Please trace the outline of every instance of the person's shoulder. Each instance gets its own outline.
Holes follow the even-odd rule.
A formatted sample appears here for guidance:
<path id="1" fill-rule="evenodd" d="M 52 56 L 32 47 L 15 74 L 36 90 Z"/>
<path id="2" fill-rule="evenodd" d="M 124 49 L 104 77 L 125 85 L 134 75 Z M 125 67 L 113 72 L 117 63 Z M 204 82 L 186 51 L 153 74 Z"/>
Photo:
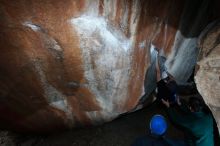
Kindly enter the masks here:
<path id="1" fill-rule="evenodd" d="M 209 122 L 213 124 L 213 117 L 211 113 L 209 112 L 204 112 L 204 116 Z"/>
<path id="2" fill-rule="evenodd" d="M 198 112 L 196 116 L 193 117 L 192 124 L 194 120 L 194 123 L 197 125 L 202 125 L 200 126 L 204 128 L 213 124 L 213 119 L 212 114 L 204 112 Z M 199 123 L 201 124 L 198 124 Z"/>

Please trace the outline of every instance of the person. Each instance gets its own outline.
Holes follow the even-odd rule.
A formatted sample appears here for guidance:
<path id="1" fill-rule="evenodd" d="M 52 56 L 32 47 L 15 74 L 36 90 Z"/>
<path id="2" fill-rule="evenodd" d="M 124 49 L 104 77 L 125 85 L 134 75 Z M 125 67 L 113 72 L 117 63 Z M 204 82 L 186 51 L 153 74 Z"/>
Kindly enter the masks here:
<path id="1" fill-rule="evenodd" d="M 162 56 L 159 56 L 158 50 L 160 49 L 155 48 L 155 50 L 157 54 L 156 70 L 157 76 L 157 100 L 162 100 L 160 99 L 169 100 L 170 103 L 175 104 L 176 100 L 176 96 L 177 84 L 173 76 L 168 72 L 166 67 L 165 64 L 166 58 Z"/>
<path id="2" fill-rule="evenodd" d="M 158 82 L 157 83 L 157 99 L 159 100 L 163 99 L 165 100 L 169 100 L 169 102 L 173 104 L 176 103 L 176 95 L 177 85 L 175 80 L 170 77 L 170 75 L 168 76 L 167 77 L 162 79 Z"/>
<path id="3" fill-rule="evenodd" d="M 186 142 L 189 146 L 214 146 L 213 127 L 213 119 L 211 113 L 206 111 L 205 108 L 204 104 L 200 98 L 196 97 L 190 97 L 188 103 L 188 107 L 187 105 L 180 102 L 179 98 L 178 98 L 176 106 L 170 106 L 170 102 L 163 99 L 162 98 L 162 103 L 167 107 L 167 111 L 170 118 L 173 123 L 179 126 L 179 128 L 184 131 Z"/>
<path id="4" fill-rule="evenodd" d="M 166 58 L 158 54 L 159 49 L 157 48 L 153 45 L 151 45 L 151 56 L 153 60 L 151 65 L 146 74 L 145 86 L 145 94 L 142 96 L 134 110 L 135 111 L 142 108 L 145 106 L 161 104 L 161 99 L 163 99 L 167 100 L 167 99 L 173 103 L 175 103 L 176 99 L 176 96 L 177 84 L 173 76 L 167 71 L 167 67 L 165 66 Z M 154 72 L 155 70 L 156 72 L 156 76 L 152 75 Z M 149 95 L 153 92 L 152 96 Z M 156 79 L 156 83 L 155 81 Z"/>
<path id="5" fill-rule="evenodd" d="M 159 114 L 155 115 L 154 115 L 151 119 L 149 127 L 150 129 L 150 133 L 138 138 L 133 142 L 131 146 L 185 146 L 184 142 L 179 140 L 175 140 L 168 138 L 165 137 L 165 133 L 167 129 L 167 124 L 165 118 L 161 115 L 157 115 Z"/>

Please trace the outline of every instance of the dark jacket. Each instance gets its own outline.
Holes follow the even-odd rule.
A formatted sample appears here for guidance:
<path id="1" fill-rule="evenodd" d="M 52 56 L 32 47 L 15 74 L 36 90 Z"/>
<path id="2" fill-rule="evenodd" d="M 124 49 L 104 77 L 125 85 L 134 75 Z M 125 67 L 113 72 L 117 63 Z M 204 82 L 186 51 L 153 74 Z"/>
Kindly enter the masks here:
<path id="1" fill-rule="evenodd" d="M 160 101 L 162 99 L 167 100 L 171 103 L 175 103 L 176 98 L 175 97 L 176 91 L 177 89 L 177 85 L 175 81 L 174 80 L 169 82 L 170 83 L 165 83 L 165 82 L 163 79 L 161 80 L 157 83 L 158 90 L 157 97 Z"/>
<path id="2" fill-rule="evenodd" d="M 186 143 L 191 146 L 214 146 L 213 129 L 213 119 L 210 113 L 202 112 L 204 111 L 198 112 L 192 112 L 186 107 L 188 106 L 181 104 L 183 105 L 175 108 L 173 107 L 168 108 L 168 112 L 169 116 L 174 123 L 182 127 L 186 136 Z"/>

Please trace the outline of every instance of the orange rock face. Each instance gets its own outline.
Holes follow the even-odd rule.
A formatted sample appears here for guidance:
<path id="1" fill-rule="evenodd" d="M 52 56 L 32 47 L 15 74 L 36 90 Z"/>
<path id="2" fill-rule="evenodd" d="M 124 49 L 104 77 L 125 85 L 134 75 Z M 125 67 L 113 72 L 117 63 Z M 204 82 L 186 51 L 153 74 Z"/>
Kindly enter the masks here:
<path id="1" fill-rule="evenodd" d="M 174 75 L 179 83 L 185 82 L 191 74 L 196 61 L 196 57 L 198 53 L 196 46 L 196 41 L 198 36 L 201 31 L 211 19 L 215 19 L 211 12 L 211 6 L 210 2 L 204 1 L 194 1 L 196 2 L 165 0 L 84 0 L 15 0 L 17 1 L 0 0 L 0 45 L 1 49 L 0 58 L 0 123 L 1 127 L 9 128 L 21 131 L 30 131 L 41 132 L 93 124 L 99 124 L 113 119 L 119 115 L 134 109 L 140 99 L 143 95 L 147 95 L 155 88 L 155 53 L 150 48 L 156 47 L 160 49 L 161 54 L 167 57 L 166 65 L 170 73 Z"/>

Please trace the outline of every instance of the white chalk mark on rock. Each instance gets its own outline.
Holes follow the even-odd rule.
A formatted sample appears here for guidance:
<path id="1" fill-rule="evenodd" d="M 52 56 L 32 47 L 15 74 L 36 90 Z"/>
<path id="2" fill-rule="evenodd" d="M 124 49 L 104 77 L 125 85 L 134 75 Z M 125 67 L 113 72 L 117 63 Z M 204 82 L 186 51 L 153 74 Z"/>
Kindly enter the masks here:
<path id="1" fill-rule="evenodd" d="M 72 123 L 72 125 L 74 120 L 73 117 L 72 110 L 71 106 L 68 106 L 68 104 L 66 100 L 66 96 L 64 95 L 54 87 L 47 82 L 46 76 L 42 68 L 42 66 L 39 60 L 37 60 L 34 62 L 34 66 L 36 70 L 36 71 L 38 74 L 42 85 L 44 90 L 45 98 L 46 96 L 48 103 L 49 101 L 49 105 L 54 107 L 65 112 L 67 116 L 67 117 Z"/>
<path id="2" fill-rule="evenodd" d="M 88 86 L 93 93 L 97 98 L 103 110 L 111 112 L 111 111 L 115 110 L 116 103 L 123 105 L 127 97 L 127 89 L 129 78 L 129 73 L 128 71 L 131 67 L 131 59 L 130 55 L 132 46 L 132 41 L 125 36 L 121 31 L 111 26 L 111 24 L 103 17 L 96 16 L 92 15 L 83 15 L 80 17 L 71 19 L 70 22 L 76 30 L 80 38 L 80 46 L 82 50 L 84 60 L 84 64 L 85 76 L 88 81 Z"/>
<path id="3" fill-rule="evenodd" d="M 40 26 L 37 25 L 32 23 L 33 22 L 27 21 L 23 23 L 23 25 L 30 28 L 34 31 L 37 32 L 35 31 L 40 31 L 41 30 Z"/>

